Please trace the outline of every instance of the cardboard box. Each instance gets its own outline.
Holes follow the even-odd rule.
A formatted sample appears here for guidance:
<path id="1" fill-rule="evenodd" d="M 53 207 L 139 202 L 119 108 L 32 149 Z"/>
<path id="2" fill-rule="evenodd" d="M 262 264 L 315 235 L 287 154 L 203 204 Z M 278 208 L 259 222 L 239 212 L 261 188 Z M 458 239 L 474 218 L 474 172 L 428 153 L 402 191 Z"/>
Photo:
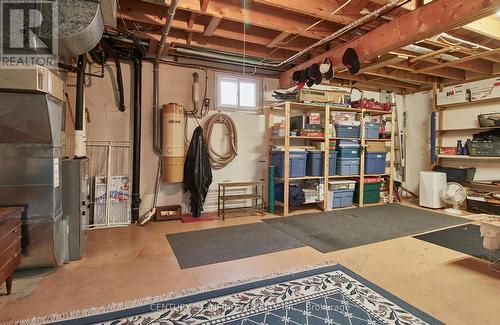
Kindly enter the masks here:
<path id="1" fill-rule="evenodd" d="M 386 150 L 386 142 L 382 141 L 366 141 L 367 151 L 368 152 L 385 152 Z"/>

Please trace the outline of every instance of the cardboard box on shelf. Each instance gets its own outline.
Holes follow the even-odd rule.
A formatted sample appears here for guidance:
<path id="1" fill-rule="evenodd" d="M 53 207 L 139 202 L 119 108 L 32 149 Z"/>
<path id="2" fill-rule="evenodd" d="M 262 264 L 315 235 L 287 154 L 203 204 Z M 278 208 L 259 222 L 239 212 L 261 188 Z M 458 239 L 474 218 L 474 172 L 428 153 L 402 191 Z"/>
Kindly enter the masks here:
<path id="1" fill-rule="evenodd" d="M 366 141 L 367 151 L 368 152 L 385 152 L 386 150 L 386 142 L 382 141 Z"/>

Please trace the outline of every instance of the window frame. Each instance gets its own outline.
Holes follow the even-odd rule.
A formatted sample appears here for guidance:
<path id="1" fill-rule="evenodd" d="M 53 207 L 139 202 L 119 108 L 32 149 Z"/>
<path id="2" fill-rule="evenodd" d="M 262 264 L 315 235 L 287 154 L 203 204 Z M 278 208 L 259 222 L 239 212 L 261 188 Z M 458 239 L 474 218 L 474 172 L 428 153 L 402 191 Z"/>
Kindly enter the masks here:
<path id="1" fill-rule="evenodd" d="M 262 91 L 261 86 L 262 84 L 260 78 L 255 78 L 244 76 L 230 74 L 220 73 L 216 73 L 216 105 L 217 109 L 224 110 L 229 110 L 247 112 L 258 113 L 261 107 L 262 99 Z M 237 105 L 223 105 L 221 102 L 221 83 L 223 80 L 232 81 L 237 83 Z M 253 83 L 255 86 L 255 106 L 246 106 L 240 105 L 240 83 Z"/>

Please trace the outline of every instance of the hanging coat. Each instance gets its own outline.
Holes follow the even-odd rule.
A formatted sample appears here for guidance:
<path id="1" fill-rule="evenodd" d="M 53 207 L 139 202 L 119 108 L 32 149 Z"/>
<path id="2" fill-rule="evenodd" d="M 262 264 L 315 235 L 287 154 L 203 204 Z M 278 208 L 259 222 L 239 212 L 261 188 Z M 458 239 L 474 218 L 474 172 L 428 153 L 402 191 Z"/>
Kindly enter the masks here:
<path id="1" fill-rule="evenodd" d="M 194 131 L 188 150 L 184 166 L 184 176 L 183 185 L 185 193 L 189 191 L 191 196 L 190 199 L 191 213 L 193 217 L 200 217 L 209 187 L 212 182 L 212 172 L 209 158 L 207 145 L 203 135 L 203 130 L 199 125 Z"/>

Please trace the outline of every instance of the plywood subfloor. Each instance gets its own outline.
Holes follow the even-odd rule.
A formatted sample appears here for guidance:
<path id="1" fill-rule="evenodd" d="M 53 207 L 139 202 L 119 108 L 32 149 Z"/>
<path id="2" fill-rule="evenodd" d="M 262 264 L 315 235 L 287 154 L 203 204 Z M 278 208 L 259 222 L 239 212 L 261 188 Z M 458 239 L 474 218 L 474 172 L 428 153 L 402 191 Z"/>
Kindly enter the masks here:
<path id="1" fill-rule="evenodd" d="M 409 237 L 400 238 L 325 254 L 308 247 L 300 248 L 233 261 L 181 270 L 164 234 L 257 222 L 261 217 L 251 216 L 195 223 L 183 224 L 179 221 L 151 223 L 144 227 L 132 225 L 126 228 L 90 231 L 88 248 L 84 259 L 44 272 L 15 278 L 12 296 L 0 296 L 0 322 L 64 312 L 173 292 L 188 288 L 215 285 L 219 283 L 260 276 L 276 272 L 289 271 L 301 266 L 331 261 L 336 261 L 433 316 L 449 324 L 495 324 L 499 320 L 493 314 L 500 309 L 500 274 L 489 270 L 485 262 L 469 256 Z M 5 293 L 5 288 L 0 288 L 0 294 Z"/>

